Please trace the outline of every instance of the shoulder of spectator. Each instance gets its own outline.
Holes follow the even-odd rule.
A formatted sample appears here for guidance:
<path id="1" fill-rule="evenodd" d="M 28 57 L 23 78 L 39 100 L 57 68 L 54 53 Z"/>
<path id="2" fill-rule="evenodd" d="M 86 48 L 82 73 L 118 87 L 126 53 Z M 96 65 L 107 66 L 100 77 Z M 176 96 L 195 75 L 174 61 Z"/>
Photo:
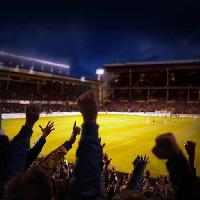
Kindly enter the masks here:
<path id="1" fill-rule="evenodd" d="M 172 168 L 178 168 L 176 167 L 180 168 L 179 167 L 183 168 L 187 167 L 189 170 L 189 165 L 185 157 L 182 152 L 180 153 L 167 161 L 166 166 L 167 164 L 167 169 L 170 171 L 174 169 Z"/>
<path id="2" fill-rule="evenodd" d="M 17 142 L 18 140 L 18 142 L 21 141 L 21 142 L 23 141 L 28 141 L 26 142 L 23 144 L 27 144 L 27 142 L 29 143 L 30 141 L 30 137 L 32 136 L 33 130 L 29 127 L 25 125 L 24 125 L 19 132 L 13 139 L 11 142 L 11 145 Z"/>
<path id="3" fill-rule="evenodd" d="M 39 164 L 40 167 L 44 169 L 47 169 L 48 171 L 52 171 L 54 166 L 60 161 L 67 152 L 67 151 L 63 145 L 60 146 L 49 154 L 43 159 L 41 161 Z"/>
<path id="4" fill-rule="evenodd" d="M 0 135 L 0 143 L 9 142 L 9 140 L 8 136 L 4 135 Z"/>

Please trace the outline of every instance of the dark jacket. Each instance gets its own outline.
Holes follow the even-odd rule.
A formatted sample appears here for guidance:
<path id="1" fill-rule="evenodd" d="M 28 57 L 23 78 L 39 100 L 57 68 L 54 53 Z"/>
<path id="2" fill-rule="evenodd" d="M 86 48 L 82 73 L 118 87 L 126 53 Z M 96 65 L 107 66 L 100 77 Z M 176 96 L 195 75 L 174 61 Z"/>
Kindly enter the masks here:
<path id="1" fill-rule="evenodd" d="M 26 169 L 36 160 L 36 159 L 40 153 L 43 147 L 46 142 L 46 140 L 42 135 L 39 139 L 31 149 L 29 150 L 28 155 L 26 162 L 25 170 Z"/>
<path id="2" fill-rule="evenodd" d="M 1 136 L 0 137 L 0 160 L 1 158 L 0 163 L 0 199 L 3 194 L 4 188 L 4 186 L 6 182 L 5 171 L 7 167 L 8 155 L 9 148 L 10 144 L 8 137 L 4 135 L 3 135 Z"/>
<path id="3" fill-rule="evenodd" d="M 100 142 L 98 136 L 98 125 L 94 123 L 84 123 L 82 126 L 82 132 L 81 137 L 78 148 L 76 154 L 76 162 L 75 169 L 73 177 L 72 189 L 71 194 L 71 199 L 77 199 L 75 200 L 83 199 L 81 200 L 88 199 L 86 200 L 95 199 L 99 199 L 100 195 L 101 181 L 101 155 Z"/>
<path id="4" fill-rule="evenodd" d="M 14 177 L 16 174 L 24 169 L 26 163 L 27 157 L 29 153 L 30 143 L 30 139 L 32 135 L 32 129 L 27 126 L 22 126 L 22 127 L 19 133 L 13 139 L 10 145 L 9 155 L 9 159 L 6 172 L 6 176 L 7 180 L 10 180 L 10 178 Z"/>
<path id="5" fill-rule="evenodd" d="M 6 157 L 4 161 L 6 163 L 6 167 L 4 173 L 4 184 L 2 185 L 0 185 L 0 200 L 1 198 L 3 193 L 4 187 L 6 183 L 7 182 L 18 173 L 18 172 L 23 171 L 29 151 L 30 145 L 30 139 L 32 135 L 32 129 L 26 126 L 22 126 L 21 130 L 20 131 L 13 139 L 10 143 Z"/>
<path id="6" fill-rule="evenodd" d="M 176 199 L 192 200 L 194 199 L 195 200 L 200 199 L 200 179 L 194 175 L 194 174 L 189 166 L 189 165 L 186 159 L 183 155 L 184 154 L 180 154 L 174 158 L 167 161 L 167 168 L 169 172 L 172 183 L 175 190 L 175 193 Z"/>
<path id="7" fill-rule="evenodd" d="M 9 149 L 10 144 L 9 139 L 6 135 L 1 135 L 0 138 L 0 160 L 1 158 L 0 163 L 0 183 L 2 183 L 4 179 L 5 173 L 4 173 L 6 169 L 7 157 L 7 156 Z"/>

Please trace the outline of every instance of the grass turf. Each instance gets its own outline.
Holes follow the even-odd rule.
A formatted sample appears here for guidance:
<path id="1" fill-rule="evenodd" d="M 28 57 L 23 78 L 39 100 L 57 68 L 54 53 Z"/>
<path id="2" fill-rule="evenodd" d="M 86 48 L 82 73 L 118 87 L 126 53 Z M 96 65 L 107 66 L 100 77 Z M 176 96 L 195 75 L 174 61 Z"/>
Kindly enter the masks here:
<path id="1" fill-rule="evenodd" d="M 170 132 L 174 133 L 177 140 L 185 155 L 186 154 L 183 143 L 187 140 L 191 140 L 197 142 L 195 166 L 197 169 L 197 175 L 200 175 L 200 151 L 199 147 L 200 143 L 200 119 L 192 120 L 194 119 L 178 118 L 175 119 L 171 118 L 167 118 L 167 125 L 164 125 L 164 118 L 154 117 L 155 123 L 152 117 L 150 118 L 150 124 L 146 124 L 146 117 L 139 116 L 102 114 L 98 116 L 98 123 L 100 127 L 99 131 L 102 138 L 102 142 L 106 142 L 105 151 L 112 159 L 111 166 L 114 165 L 117 170 L 130 173 L 132 170 L 132 160 L 138 155 L 148 155 L 150 158 L 150 162 L 147 167 L 150 171 L 152 176 L 168 174 L 165 165 L 165 161 L 157 159 L 150 151 L 155 143 L 155 137 L 161 133 L 165 133 Z M 40 124 L 44 127 L 46 123 L 50 120 L 55 122 L 55 131 L 48 136 L 47 141 L 43 149 L 41 154 L 47 154 L 56 148 L 69 138 L 75 120 L 77 121 L 77 125 L 81 127 L 82 120 L 82 116 L 64 116 L 60 117 L 40 118 L 40 119 L 35 126 L 33 135 L 31 139 L 31 145 L 35 144 L 34 143 L 41 134 L 41 132 L 38 126 Z M 11 139 L 17 134 L 24 122 L 24 119 L 7 119 L 2 121 L 2 126 L 9 138 Z M 75 154 L 79 138 L 65 158 L 70 162 L 75 162 Z"/>

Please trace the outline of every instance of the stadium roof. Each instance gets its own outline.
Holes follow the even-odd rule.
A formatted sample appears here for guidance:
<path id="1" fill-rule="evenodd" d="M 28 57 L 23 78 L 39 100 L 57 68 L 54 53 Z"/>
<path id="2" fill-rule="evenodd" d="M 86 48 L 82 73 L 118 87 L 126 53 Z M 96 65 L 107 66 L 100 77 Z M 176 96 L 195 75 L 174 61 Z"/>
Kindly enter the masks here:
<path id="1" fill-rule="evenodd" d="M 12 58 L 22 59 L 25 60 L 38 63 L 48 65 L 60 67 L 65 68 L 69 68 L 69 66 L 65 64 L 62 64 L 48 61 L 40 59 L 33 58 L 24 56 L 21 56 L 5 52 L 1 51 L 0 50 L 0 55 L 3 56 L 8 56 Z"/>
<path id="2" fill-rule="evenodd" d="M 0 65 L 0 74 L 4 74 L 18 76 L 24 76 L 37 79 L 49 80 L 54 81 L 58 81 L 74 83 L 81 84 L 93 84 L 97 85 L 101 83 L 98 81 L 90 80 L 86 80 L 85 78 L 84 82 L 81 78 L 70 77 L 68 76 L 66 77 L 57 75 L 49 73 L 33 71 L 28 70 L 24 69 L 15 68 L 11 67 L 3 66 Z"/>
<path id="3" fill-rule="evenodd" d="M 107 71 L 119 70 L 121 71 L 133 69 L 131 70 L 163 70 L 168 68 L 169 70 L 184 69 L 200 69 L 200 59 L 196 60 L 187 60 L 169 61 L 158 61 L 140 62 L 121 63 L 111 64 L 105 64 L 101 67 L 103 68 Z"/>

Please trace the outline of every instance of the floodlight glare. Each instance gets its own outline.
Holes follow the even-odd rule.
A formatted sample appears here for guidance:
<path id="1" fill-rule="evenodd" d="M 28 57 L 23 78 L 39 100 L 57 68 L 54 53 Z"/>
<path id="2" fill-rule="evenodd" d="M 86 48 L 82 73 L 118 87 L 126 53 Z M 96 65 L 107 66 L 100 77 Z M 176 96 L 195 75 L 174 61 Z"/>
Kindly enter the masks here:
<path id="1" fill-rule="evenodd" d="M 29 57 L 14 55 L 16 54 L 12 54 L 0 51 L 0 55 L 7 56 L 11 57 L 25 60 L 33 62 L 38 62 L 38 63 L 47 65 L 51 65 L 63 68 L 69 69 L 70 67 L 69 65 L 56 63 L 47 61 L 45 60 L 37 59 Z M 11 62 L 10 64 L 12 64 Z"/>
<path id="2" fill-rule="evenodd" d="M 97 75 L 103 75 L 104 73 L 104 69 L 97 69 L 96 72 Z"/>
<path id="3" fill-rule="evenodd" d="M 81 79 L 82 83 L 83 82 L 85 81 L 85 77 L 82 76 Z"/>

